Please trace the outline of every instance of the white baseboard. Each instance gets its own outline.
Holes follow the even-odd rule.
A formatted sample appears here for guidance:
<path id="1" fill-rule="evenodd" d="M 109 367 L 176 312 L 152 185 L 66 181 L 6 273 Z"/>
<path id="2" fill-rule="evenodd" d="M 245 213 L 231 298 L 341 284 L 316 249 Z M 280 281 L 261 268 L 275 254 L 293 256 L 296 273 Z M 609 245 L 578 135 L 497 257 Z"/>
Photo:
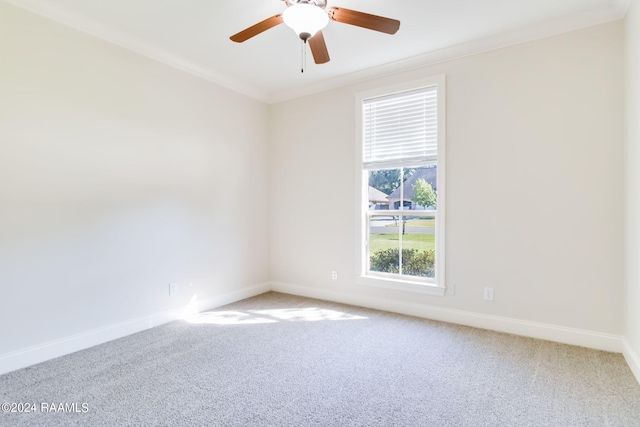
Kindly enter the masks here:
<path id="1" fill-rule="evenodd" d="M 625 338 L 624 343 L 623 354 L 630 368 L 638 382 L 640 383 L 640 355 L 633 350 L 629 342 Z"/>
<path id="2" fill-rule="evenodd" d="M 376 309 L 474 327 L 579 346 L 619 353 L 623 352 L 623 340 L 621 336 L 553 325 L 510 318 L 412 303 L 394 301 L 378 298 L 339 292 L 331 290 L 307 287 L 278 282 L 272 282 L 271 287 L 273 291 Z"/>
<path id="3" fill-rule="evenodd" d="M 271 291 L 270 283 L 263 283 L 243 288 L 230 292 L 225 293 L 199 302 L 198 307 L 199 312 L 208 310 L 235 302 L 265 293 Z"/>
<path id="4" fill-rule="evenodd" d="M 0 355 L 0 374 L 9 372 L 81 350 L 151 328 L 181 318 L 187 310 L 204 311 L 264 293 L 270 290 L 269 282 L 252 286 L 221 294 L 211 298 L 197 302 L 197 307 L 186 305 L 169 310 L 114 324 L 22 349 L 13 352 Z"/>
<path id="5" fill-rule="evenodd" d="M 240 289 L 197 302 L 197 307 L 185 306 L 111 325 L 0 355 L 0 374 L 6 373 L 97 345 L 160 325 L 181 318 L 190 310 L 204 311 L 264 293 L 270 290 L 290 294 L 365 307 L 480 328 L 619 353 L 623 353 L 633 373 L 640 383 L 640 357 L 621 336 L 614 335 L 490 315 L 405 302 L 391 301 L 384 299 L 278 282 L 260 284 Z"/>

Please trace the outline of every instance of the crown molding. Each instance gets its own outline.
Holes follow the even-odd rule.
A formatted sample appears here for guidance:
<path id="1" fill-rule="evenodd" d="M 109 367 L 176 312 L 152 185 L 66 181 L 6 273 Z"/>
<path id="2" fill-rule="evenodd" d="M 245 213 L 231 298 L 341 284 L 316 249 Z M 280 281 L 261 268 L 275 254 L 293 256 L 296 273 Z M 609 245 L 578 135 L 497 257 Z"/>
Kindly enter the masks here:
<path id="1" fill-rule="evenodd" d="M 365 81 L 425 67 L 444 62 L 542 39 L 618 20 L 624 18 L 627 9 L 632 0 L 618 0 L 613 8 L 601 9 L 547 22 L 537 25 L 497 34 L 468 42 L 451 46 L 412 57 L 388 63 L 321 81 L 313 84 L 269 94 L 267 102 L 273 104 Z"/>
<path id="2" fill-rule="evenodd" d="M 4 0 L 5 2 L 24 9 L 137 53 L 234 91 L 269 104 L 273 104 L 369 80 L 469 56 L 520 44 L 624 18 L 633 0 L 614 0 L 613 6 L 593 10 L 537 25 L 498 34 L 444 48 L 408 58 L 286 90 L 271 92 L 247 85 L 239 80 L 183 58 L 178 55 L 156 47 L 145 41 L 126 34 L 121 31 L 54 6 L 45 5 L 35 0 Z"/>
<path id="3" fill-rule="evenodd" d="M 130 36 L 119 30 L 109 26 L 101 24 L 80 15 L 65 11 L 60 8 L 43 4 L 35 0 L 4 0 L 5 2 L 21 8 L 82 32 L 119 46 L 177 69 L 263 102 L 267 102 L 268 96 L 267 92 L 249 86 L 233 78 L 214 71 L 206 67 L 183 58 L 178 55 L 156 47 L 146 41 Z"/>

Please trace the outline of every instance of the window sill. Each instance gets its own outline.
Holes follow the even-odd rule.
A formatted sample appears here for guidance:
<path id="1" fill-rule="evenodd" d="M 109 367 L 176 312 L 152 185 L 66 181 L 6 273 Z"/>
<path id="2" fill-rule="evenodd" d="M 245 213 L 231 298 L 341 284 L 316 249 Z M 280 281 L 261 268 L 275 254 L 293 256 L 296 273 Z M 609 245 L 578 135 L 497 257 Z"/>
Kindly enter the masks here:
<path id="1" fill-rule="evenodd" d="M 447 288 L 429 283 L 420 283 L 395 279 L 370 276 L 358 276 L 356 282 L 357 284 L 395 290 L 416 293 L 425 294 L 435 296 L 444 296 Z"/>

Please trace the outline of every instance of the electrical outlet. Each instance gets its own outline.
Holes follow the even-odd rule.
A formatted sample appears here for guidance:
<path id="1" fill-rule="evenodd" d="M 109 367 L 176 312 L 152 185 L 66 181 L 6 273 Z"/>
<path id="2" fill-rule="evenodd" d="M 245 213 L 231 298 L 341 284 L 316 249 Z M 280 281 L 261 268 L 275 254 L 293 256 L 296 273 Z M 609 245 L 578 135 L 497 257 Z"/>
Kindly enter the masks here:
<path id="1" fill-rule="evenodd" d="M 484 289 L 484 300 L 489 301 L 493 301 L 494 299 L 494 288 L 486 287 Z"/>
<path id="2" fill-rule="evenodd" d="M 178 283 L 170 283 L 169 286 L 169 296 L 173 296 L 177 295 L 178 291 Z"/>
<path id="3" fill-rule="evenodd" d="M 338 278 L 338 272 L 336 271 L 332 271 L 331 274 L 332 280 L 337 280 Z"/>
<path id="4" fill-rule="evenodd" d="M 455 294 L 455 285 L 452 283 L 448 283 L 445 291 L 446 295 L 454 296 Z"/>

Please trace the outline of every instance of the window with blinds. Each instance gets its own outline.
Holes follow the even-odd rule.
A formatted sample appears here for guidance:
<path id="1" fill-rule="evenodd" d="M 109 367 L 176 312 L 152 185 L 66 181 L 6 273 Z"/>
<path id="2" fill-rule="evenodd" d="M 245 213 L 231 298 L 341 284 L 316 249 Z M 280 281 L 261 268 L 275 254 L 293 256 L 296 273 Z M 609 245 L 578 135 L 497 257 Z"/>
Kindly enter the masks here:
<path id="1" fill-rule="evenodd" d="M 438 111 L 437 100 L 438 90 L 437 86 L 433 86 L 410 91 L 364 100 L 362 105 L 363 111 L 363 152 L 365 169 L 381 163 L 393 163 L 410 160 L 418 162 L 436 160 L 438 150 Z"/>
<path id="2" fill-rule="evenodd" d="M 445 178 L 444 75 L 415 82 L 409 82 L 390 87 L 358 94 L 358 149 L 361 165 L 358 172 L 361 185 L 359 219 L 359 251 L 360 267 L 358 283 L 443 296 L 446 290 L 444 279 L 444 241 Z"/>

